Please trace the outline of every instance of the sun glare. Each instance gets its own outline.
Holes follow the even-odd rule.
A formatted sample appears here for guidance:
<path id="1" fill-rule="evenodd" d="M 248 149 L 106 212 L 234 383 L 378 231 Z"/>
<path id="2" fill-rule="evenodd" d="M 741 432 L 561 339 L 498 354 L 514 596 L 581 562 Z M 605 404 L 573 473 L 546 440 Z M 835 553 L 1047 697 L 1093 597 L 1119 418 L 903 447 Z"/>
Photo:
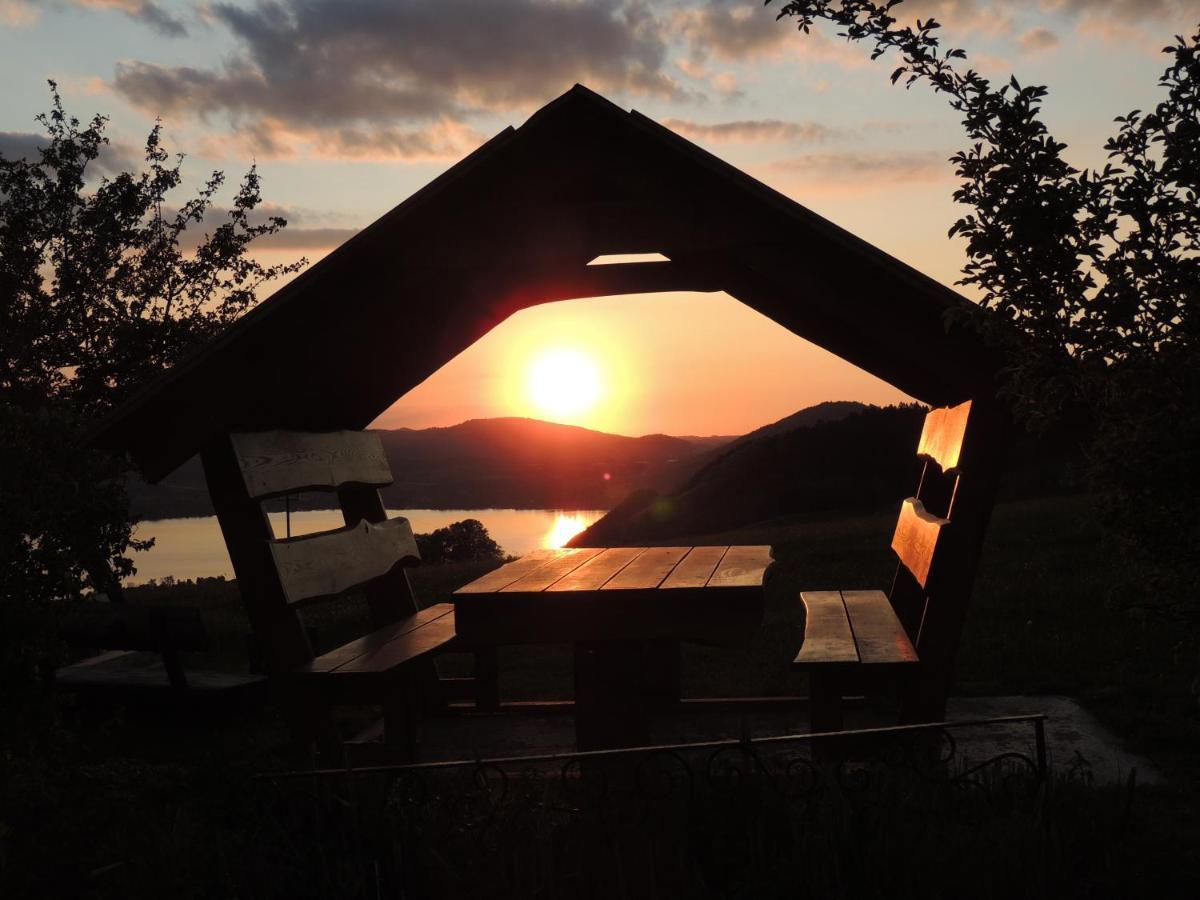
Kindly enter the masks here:
<path id="1" fill-rule="evenodd" d="M 558 512 L 553 525 L 543 539 L 543 546 L 552 549 L 557 549 L 562 547 L 572 538 L 588 527 L 588 522 L 581 513 Z"/>
<path id="2" fill-rule="evenodd" d="M 541 353 L 534 357 L 528 368 L 526 386 L 529 399 L 540 415 L 557 420 L 577 420 L 591 412 L 601 397 L 603 387 L 599 368 L 593 357 L 572 348 L 555 348 Z"/>

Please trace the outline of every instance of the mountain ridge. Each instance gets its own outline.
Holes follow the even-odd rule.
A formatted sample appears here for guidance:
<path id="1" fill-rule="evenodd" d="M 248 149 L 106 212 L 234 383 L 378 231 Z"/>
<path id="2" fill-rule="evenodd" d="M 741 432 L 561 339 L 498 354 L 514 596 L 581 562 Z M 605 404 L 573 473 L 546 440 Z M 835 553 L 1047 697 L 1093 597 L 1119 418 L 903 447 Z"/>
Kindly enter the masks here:
<path id="1" fill-rule="evenodd" d="M 396 482 L 382 491 L 384 503 L 393 508 L 574 508 L 609 509 L 631 492 L 645 488 L 668 489 L 688 477 L 712 452 L 735 438 L 721 436 L 687 439 L 658 433 L 633 437 L 523 417 L 497 417 L 423 429 L 378 429 Z M 129 484 L 132 509 L 142 519 L 213 515 L 198 457 L 193 458 L 153 487 L 135 478 Z M 332 496 L 312 494 L 295 498 L 292 509 L 328 508 L 334 505 Z"/>

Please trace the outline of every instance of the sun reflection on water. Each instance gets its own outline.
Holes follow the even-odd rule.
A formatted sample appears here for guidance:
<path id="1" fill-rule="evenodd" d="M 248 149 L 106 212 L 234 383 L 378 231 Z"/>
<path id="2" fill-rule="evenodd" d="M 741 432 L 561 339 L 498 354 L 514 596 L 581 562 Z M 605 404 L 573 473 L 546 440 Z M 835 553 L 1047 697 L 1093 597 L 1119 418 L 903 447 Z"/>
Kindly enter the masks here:
<path id="1" fill-rule="evenodd" d="M 543 539 L 543 547 L 554 549 L 561 548 L 572 538 L 588 527 L 589 521 L 582 513 L 558 512 L 555 517 L 554 523 Z"/>

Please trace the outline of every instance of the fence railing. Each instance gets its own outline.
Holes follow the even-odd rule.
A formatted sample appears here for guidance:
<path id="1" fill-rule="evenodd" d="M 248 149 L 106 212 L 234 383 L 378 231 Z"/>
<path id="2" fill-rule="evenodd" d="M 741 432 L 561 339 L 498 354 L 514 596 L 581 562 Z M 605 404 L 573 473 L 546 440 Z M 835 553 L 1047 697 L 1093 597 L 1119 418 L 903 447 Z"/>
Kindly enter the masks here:
<path id="1" fill-rule="evenodd" d="M 783 878 L 798 865 L 820 868 L 834 851 L 830 842 L 847 828 L 867 828 L 872 835 L 892 834 L 966 814 L 975 821 L 983 810 L 1015 810 L 1032 803 L 1049 775 L 1043 714 L 823 733 L 754 737 L 610 750 L 273 773 L 260 776 L 261 785 L 293 836 L 306 834 L 324 852 L 338 845 L 340 865 L 375 886 L 366 892 L 410 896 L 669 896 L 735 893 L 765 879 Z M 1029 752 L 1003 750 L 972 760 L 961 754 L 963 731 L 1030 728 Z"/>

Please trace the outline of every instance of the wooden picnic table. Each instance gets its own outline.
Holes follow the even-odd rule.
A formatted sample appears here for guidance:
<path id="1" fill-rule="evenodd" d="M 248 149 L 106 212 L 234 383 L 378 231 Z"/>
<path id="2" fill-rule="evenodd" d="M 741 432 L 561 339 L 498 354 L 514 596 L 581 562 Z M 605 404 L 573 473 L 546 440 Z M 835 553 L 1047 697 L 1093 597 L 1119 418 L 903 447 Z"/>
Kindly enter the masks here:
<path id="1" fill-rule="evenodd" d="M 679 702 L 679 642 L 690 641 L 727 646 L 746 645 L 762 622 L 764 575 L 771 562 L 770 546 L 735 546 L 582 548 L 537 551 L 496 569 L 454 592 L 456 628 L 459 639 L 473 646 L 567 642 L 575 645 L 576 739 L 580 749 L 634 746 L 648 741 L 648 709 Z"/>

